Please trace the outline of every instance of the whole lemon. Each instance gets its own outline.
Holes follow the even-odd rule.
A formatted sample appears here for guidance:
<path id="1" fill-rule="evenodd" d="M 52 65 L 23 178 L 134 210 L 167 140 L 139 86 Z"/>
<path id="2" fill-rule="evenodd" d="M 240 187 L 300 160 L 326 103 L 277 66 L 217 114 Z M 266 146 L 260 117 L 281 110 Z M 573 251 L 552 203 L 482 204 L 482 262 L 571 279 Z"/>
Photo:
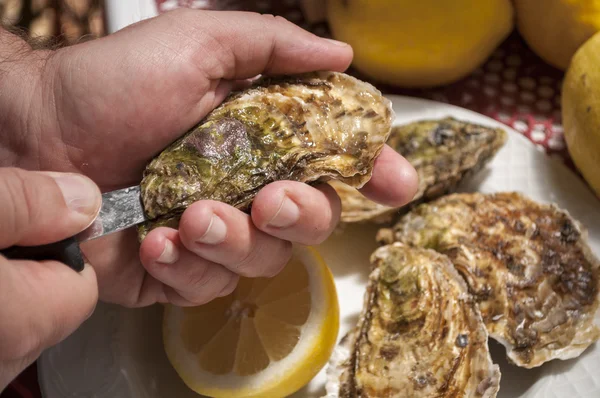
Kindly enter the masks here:
<path id="1" fill-rule="evenodd" d="M 518 30 L 533 51 L 546 62 L 561 70 L 566 70 L 573 55 L 580 46 L 595 33 L 600 31 L 600 0 L 515 0 Z"/>
<path id="2" fill-rule="evenodd" d="M 453 82 L 467 75 L 483 63 L 500 43 L 508 36 L 514 27 L 513 8 L 510 0 L 453 0 L 449 1 L 431 0 L 327 0 L 327 18 L 334 38 L 348 43 L 353 46 L 355 56 L 353 66 L 366 75 L 382 82 L 408 87 L 436 86 Z"/>
<path id="3" fill-rule="evenodd" d="M 562 90 L 562 113 L 565 138 L 570 155 L 584 177 L 597 194 L 600 195 L 600 33 L 597 33 L 577 50 L 566 73 Z"/>

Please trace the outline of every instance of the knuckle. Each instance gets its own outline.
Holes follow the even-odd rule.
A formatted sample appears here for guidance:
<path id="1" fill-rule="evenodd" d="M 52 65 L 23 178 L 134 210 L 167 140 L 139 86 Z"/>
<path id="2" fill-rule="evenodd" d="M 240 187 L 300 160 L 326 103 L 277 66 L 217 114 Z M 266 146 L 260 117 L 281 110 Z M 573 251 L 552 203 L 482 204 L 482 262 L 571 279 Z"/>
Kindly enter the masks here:
<path id="1" fill-rule="evenodd" d="M 290 21 L 286 18 L 280 15 L 277 15 L 273 18 L 275 22 L 279 23 L 290 24 Z"/>
<path id="2" fill-rule="evenodd" d="M 269 277 L 272 277 L 278 274 L 288 264 L 292 257 L 292 243 L 288 241 L 282 241 L 281 240 L 282 244 L 275 256 L 271 256 L 272 260 L 268 265 L 263 274 Z"/>
<path id="3" fill-rule="evenodd" d="M 261 14 L 260 17 L 262 21 L 263 28 L 267 30 L 279 29 L 280 28 L 285 27 L 285 25 L 293 25 L 289 20 L 284 17 L 279 15 L 267 14 Z"/>
<path id="4" fill-rule="evenodd" d="M 111 291 L 107 288 L 103 289 L 101 285 L 100 288 L 102 292 L 99 298 L 104 301 L 113 303 L 121 306 L 125 308 L 131 308 L 131 309 L 140 307 L 140 299 L 143 293 L 144 286 L 141 284 L 134 289 L 130 289 L 124 290 L 126 294 L 122 294 L 120 290 L 116 292 Z"/>
<path id="5" fill-rule="evenodd" d="M 212 292 L 204 290 L 199 291 L 187 292 L 179 292 L 179 295 L 185 300 L 194 306 L 203 305 L 211 301 L 216 298 L 216 294 Z"/>
<path id="6" fill-rule="evenodd" d="M 227 296 L 231 294 L 237 288 L 239 281 L 239 276 L 235 275 L 236 274 L 231 273 L 226 284 L 221 291 L 218 296 L 221 297 Z"/>
<path id="7" fill-rule="evenodd" d="M 310 244 L 319 244 L 326 240 L 329 236 L 331 232 L 333 224 L 331 215 L 327 216 L 328 217 L 323 217 L 323 221 L 318 224 L 317 227 L 316 233 L 313 234 L 312 237 L 313 242 Z"/>
<path id="8" fill-rule="evenodd" d="M 212 301 L 217 297 L 215 296 L 206 296 L 200 299 L 190 300 L 192 304 L 192 306 L 199 306 L 204 305 Z"/>
<path id="9" fill-rule="evenodd" d="M 199 289 L 195 289 L 192 291 L 182 293 L 183 297 L 195 305 L 202 305 L 207 303 L 217 298 L 219 293 L 224 285 L 217 280 L 217 278 L 212 278 L 210 285 L 205 286 Z"/>
<path id="10" fill-rule="evenodd" d="M 277 20 L 277 17 L 273 14 L 266 13 L 264 14 L 260 14 L 259 18 L 260 17 L 265 23 L 271 23 Z"/>
<path id="11" fill-rule="evenodd" d="M 205 304 L 217 298 L 222 290 L 231 283 L 232 279 L 237 277 L 234 274 L 227 270 L 216 264 L 211 264 L 204 269 L 200 274 L 196 274 L 189 279 L 189 282 L 185 289 L 176 291 L 184 298 L 195 305 L 200 305 Z"/>
<path id="12" fill-rule="evenodd" d="M 137 298 L 139 295 L 138 291 L 134 294 L 128 294 L 123 298 L 119 298 L 113 301 L 114 303 L 122 306 L 125 308 L 133 309 L 139 307 L 139 302 L 138 304 Z"/>
<path id="13" fill-rule="evenodd" d="M 326 240 L 328 236 L 325 232 L 319 231 L 311 234 L 307 234 L 302 243 L 306 244 L 307 245 L 317 245 L 322 243 Z"/>
<path id="14" fill-rule="evenodd" d="M 183 307 L 187 307 L 195 305 L 195 304 L 191 302 L 187 299 L 178 291 L 170 287 L 165 285 L 163 289 L 164 294 L 167 302 L 177 306 Z"/>
<path id="15" fill-rule="evenodd" d="M 238 255 L 238 260 L 234 264 L 234 272 L 239 275 L 247 277 L 258 277 L 266 275 L 271 275 L 283 266 L 291 258 L 292 252 L 291 242 L 272 237 L 265 236 L 264 239 L 259 239 L 255 240 L 248 246 L 248 250 Z"/>
<path id="16" fill-rule="evenodd" d="M 209 284 L 214 278 L 214 272 L 211 272 L 212 267 L 206 264 L 200 264 L 200 265 L 193 267 L 190 272 L 189 271 L 185 280 L 185 285 L 183 290 L 191 292 L 195 292 Z"/>
<path id="17" fill-rule="evenodd" d="M 258 248 L 256 248 L 252 245 L 238 253 L 234 254 L 233 267 L 237 274 L 249 277 L 253 277 L 261 275 L 260 267 L 256 267 L 258 262 L 260 265 L 260 261 L 256 261 L 259 257 L 257 252 L 262 251 Z"/>
<path id="18" fill-rule="evenodd" d="M 301 243 L 309 245 L 314 245 L 323 243 L 329 236 L 334 226 L 333 220 L 331 216 L 331 212 L 329 210 L 326 214 L 325 212 L 318 217 L 314 218 L 309 228 L 309 232 L 305 233 L 302 238 L 302 242 Z"/>

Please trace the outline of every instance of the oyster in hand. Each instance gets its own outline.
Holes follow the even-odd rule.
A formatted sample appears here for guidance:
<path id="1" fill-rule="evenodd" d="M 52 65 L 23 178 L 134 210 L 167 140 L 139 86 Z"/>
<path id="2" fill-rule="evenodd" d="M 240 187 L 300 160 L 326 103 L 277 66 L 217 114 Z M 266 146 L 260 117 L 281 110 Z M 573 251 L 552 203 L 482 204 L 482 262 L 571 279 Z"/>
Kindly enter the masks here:
<path id="1" fill-rule="evenodd" d="M 447 255 L 463 277 L 477 301 L 490 336 L 506 346 L 508 356 L 517 366 L 533 368 L 553 359 L 569 359 L 579 355 L 600 337 L 600 330 L 594 320 L 598 310 L 599 263 L 587 244 L 586 232 L 568 213 L 554 206 L 537 203 L 517 193 L 475 194 L 450 195 L 416 208 L 406 215 L 391 229 L 381 229 L 377 239 L 382 243 L 401 242 L 405 244 L 433 249 Z"/>
<path id="2" fill-rule="evenodd" d="M 376 249 L 371 258 L 373 268 L 365 297 L 365 304 L 357 327 L 345 337 L 334 353 L 328 369 L 327 398 L 352 398 L 387 397 L 391 398 L 450 397 L 495 397 L 499 389 L 500 374 L 498 366 L 493 364 L 488 349 L 488 336 L 476 303 L 469 294 L 466 285 L 447 257 L 431 250 L 415 248 L 396 243 Z"/>
<path id="3" fill-rule="evenodd" d="M 379 155 L 389 135 L 394 115 L 390 101 L 371 85 L 343 73 L 331 72 L 318 72 L 302 75 L 260 79 L 250 88 L 232 94 L 196 127 L 172 144 L 150 162 L 145 171 L 141 185 L 142 201 L 146 212 L 151 221 L 142 227 L 140 233 L 142 237 L 152 228 L 162 225 L 176 227 L 181 213 L 192 203 L 201 200 L 217 200 L 246 211 L 259 190 L 266 185 L 277 180 L 291 180 L 308 183 L 336 179 L 359 189 L 370 179 L 375 158 Z"/>
<path id="4" fill-rule="evenodd" d="M 417 193 L 408 207 L 413 206 L 421 202 L 431 200 L 453 191 L 465 179 L 481 170 L 496 154 L 506 141 L 506 132 L 501 129 L 488 127 L 448 117 L 437 120 L 424 120 L 393 127 L 387 143 L 410 162 L 415 168 L 419 177 L 419 185 Z M 341 221 L 347 223 L 369 221 L 382 223 L 390 221 L 398 209 L 389 207 L 372 202 L 351 186 L 332 181 L 329 183 L 334 187 L 342 201 L 342 210 Z"/>

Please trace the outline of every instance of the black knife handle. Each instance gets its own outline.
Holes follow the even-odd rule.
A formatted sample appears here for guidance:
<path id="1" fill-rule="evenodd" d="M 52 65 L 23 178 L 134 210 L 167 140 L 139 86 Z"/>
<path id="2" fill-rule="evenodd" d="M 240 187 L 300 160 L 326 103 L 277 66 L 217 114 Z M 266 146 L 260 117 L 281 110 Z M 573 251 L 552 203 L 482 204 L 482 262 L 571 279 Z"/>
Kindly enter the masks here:
<path id="1" fill-rule="evenodd" d="M 37 246 L 15 246 L 0 250 L 0 254 L 9 259 L 18 260 L 28 260 L 37 261 L 52 260 L 62 262 L 77 272 L 81 272 L 84 268 L 84 259 L 77 240 L 73 237 L 61 241 L 45 245 Z"/>

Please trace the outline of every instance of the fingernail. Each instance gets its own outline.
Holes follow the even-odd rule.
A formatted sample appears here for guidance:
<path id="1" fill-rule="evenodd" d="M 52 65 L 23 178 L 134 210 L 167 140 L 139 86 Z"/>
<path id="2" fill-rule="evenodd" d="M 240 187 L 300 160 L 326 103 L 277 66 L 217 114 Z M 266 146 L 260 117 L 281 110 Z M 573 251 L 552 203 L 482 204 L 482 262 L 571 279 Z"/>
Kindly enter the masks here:
<path id="1" fill-rule="evenodd" d="M 167 264 L 172 264 L 176 262 L 179 258 L 179 251 L 175 245 L 171 241 L 167 239 L 163 251 L 157 260 L 158 263 Z"/>
<path id="2" fill-rule="evenodd" d="M 77 174 L 57 173 L 47 173 L 55 180 L 63 195 L 66 204 L 70 210 L 83 214 L 88 215 L 94 214 L 98 211 L 101 200 L 100 192 L 97 186 L 89 179 Z"/>
<path id="3" fill-rule="evenodd" d="M 203 236 L 196 241 L 198 243 L 215 245 L 221 243 L 226 239 L 227 229 L 226 225 L 222 219 L 216 215 L 213 214 L 211 221 L 206 231 Z"/>
<path id="4" fill-rule="evenodd" d="M 289 227 L 295 224 L 298 220 L 300 215 L 300 211 L 297 205 L 290 199 L 286 196 L 282 202 L 278 210 L 273 218 L 269 221 L 268 226 L 278 228 L 284 228 Z"/>
<path id="5" fill-rule="evenodd" d="M 325 40 L 337 46 L 346 47 L 349 45 L 347 43 L 332 39 L 328 38 L 325 38 Z"/>

